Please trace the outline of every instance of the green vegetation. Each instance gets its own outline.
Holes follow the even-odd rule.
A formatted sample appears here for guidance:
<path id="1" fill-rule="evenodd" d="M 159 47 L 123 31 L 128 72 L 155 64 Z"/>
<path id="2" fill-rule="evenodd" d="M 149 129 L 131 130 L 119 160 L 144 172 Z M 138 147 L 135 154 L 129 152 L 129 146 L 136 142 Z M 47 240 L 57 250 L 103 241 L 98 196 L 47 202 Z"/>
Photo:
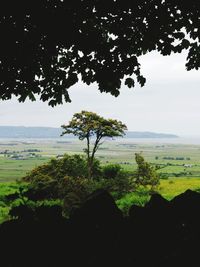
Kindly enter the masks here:
<path id="1" fill-rule="evenodd" d="M 143 155 L 142 157 L 141 153 L 135 153 L 135 158 L 137 165 L 137 167 L 135 175 L 135 183 L 138 185 L 148 186 L 148 184 L 151 188 L 151 190 L 154 190 L 158 186 L 160 177 L 159 178 L 159 174 L 156 171 L 156 167 L 145 161 Z"/>
<path id="2" fill-rule="evenodd" d="M 13 194 L 14 194 L 18 191 L 20 186 L 19 183 L 15 182 L 8 182 L 6 183 L 0 183 L 0 223 L 4 220 L 9 219 L 9 213 L 11 206 L 7 199 L 7 196 Z"/>
<path id="3" fill-rule="evenodd" d="M 90 179 L 94 177 L 93 170 L 93 166 L 96 152 L 103 143 L 102 141 L 107 138 L 119 137 L 125 135 L 125 130 L 127 130 L 126 125 L 119 121 L 112 119 L 106 119 L 93 112 L 82 111 L 79 113 L 75 113 L 72 119 L 68 125 L 61 125 L 64 130 L 63 135 L 68 134 L 72 134 L 78 137 L 80 141 L 86 140 L 87 144 L 86 149 L 83 151 L 87 154 L 87 158 L 88 178 Z M 92 139 L 94 140 L 92 145 Z"/>
<path id="4" fill-rule="evenodd" d="M 27 174 L 23 179 L 23 181 L 28 182 L 28 189 L 23 196 L 28 198 L 29 200 L 38 201 L 57 199 L 62 200 L 64 207 L 64 213 L 67 214 L 74 208 L 83 203 L 89 194 L 99 188 L 107 190 L 112 193 L 115 198 L 118 198 L 133 188 L 133 184 L 128 173 L 122 170 L 121 169 L 120 165 L 113 165 L 101 166 L 98 160 L 94 158 L 93 167 L 93 179 L 88 178 L 87 165 L 87 157 L 76 154 L 74 155 L 65 155 L 60 159 L 52 159 L 47 163 L 37 167 Z"/>
<path id="5" fill-rule="evenodd" d="M 38 165 L 40 165 L 47 161 L 49 159 L 45 157 L 44 157 L 37 159 L 31 158 L 24 160 L 11 159 L 9 158 L 4 157 L 0 157 L 0 182 L 12 182 L 25 176 L 27 172 Z"/>
<path id="6" fill-rule="evenodd" d="M 157 190 L 158 193 L 168 200 L 172 199 L 176 196 L 184 192 L 188 189 L 190 189 L 196 191 L 200 191 L 200 178 L 187 177 L 187 178 L 181 177 L 183 178 L 171 178 L 167 180 L 160 180 L 160 184 Z M 140 188 L 134 192 L 130 193 L 127 194 L 117 201 L 117 205 L 126 213 L 127 213 L 130 206 L 134 204 L 141 206 L 144 206 L 145 204 L 150 198 L 149 190 L 144 188 L 142 189 Z"/>
<path id="7" fill-rule="evenodd" d="M 99 148 L 96 154 L 95 169 L 95 179 L 91 182 L 84 178 L 87 176 L 87 161 L 83 153 L 84 145 L 81 141 L 70 139 L 64 141 L 60 140 L 38 140 L 33 142 L 23 141 L 8 141 L 0 143 L 0 221 L 9 218 L 8 212 L 12 207 L 13 203 L 9 203 L 5 200 L 5 196 L 12 194 L 19 190 L 19 183 L 14 182 L 24 177 L 29 177 L 31 182 L 31 175 L 39 171 L 40 173 L 35 180 L 39 181 L 36 188 L 36 183 L 29 187 L 29 194 L 30 202 L 37 198 L 36 191 L 45 192 L 55 194 L 52 198 L 48 196 L 48 200 L 44 200 L 44 194 L 36 205 L 40 205 L 44 202 L 48 204 L 58 202 L 63 205 L 65 210 L 69 210 L 69 206 L 74 207 L 78 206 L 85 198 L 87 194 L 98 188 L 104 188 L 112 193 L 119 207 L 126 213 L 131 204 L 144 205 L 150 197 L 150 190 L 151 184 L 136 188 L 135 184 L 130 182 L 135 182 L 138 165 L 134 158 L 134 154 L 142 151 L 142 155 L 145 159 L 145 165 L 149 166 L 159 174 L 160 182 L 155 189 L 158 193 L 162 194 L 165 198 L 170 199 L 188 189 L 196 190 L 200 190 L 200 163 L 199 156 L 200 146 L 196 145 L 166 144 L 154 144 L 136 143 L 130 140 L 118 140 L 108 141 Z M 35 153 L 38 157 L 28 157 L 25 159 L 14 159 L 6 155 L 8 154 L 12 155 L 14 151 L 20 154 Z M 56 178 L 59 183 L 60 194 L 59 198 L 64 200 L 60 202 L 56 195 L 59 192 L 53 192 L 52 189 L 54 182 L 49 176 Z M 171 157 L 171 159 L 162 159 L 165 157 Z M 67 152 L 67 156 L 62 156 Z M 54 166 L 51 170 L 50 165 Z M 64 179 L 60 179 L 61 175 Z M 71 179 L 74 177 L 78 179 Z"/>
<path id="8" fill-rule="evenodd" d="M 9 214 L 13 214 L 13 209 L 16 210 L 16 205 L 12 206 L 17 202 L 20 205 L 26 205 L 33 207 L 47 201 L 57 201 L 63 206 L 63 213 L 67 216 L 76 208 L 82 204 L 86 200 L 87 196 L 97 189 L 104 189 L 110 192 L 116 200 L 119 199 L 127 193 L 134 191 L 137 187 L 150 184 L 148 182 L 144 184 L 137 179 L 137 172 L 133 174 L 123 170 L 122 169 L 119 164 L 114 164 L 102 166 L 98 160 L 94 158 L 93 167 L 93 180 L 88 175 L 87 168 L 88 166 L 87 157 L 76 154 L 74 155 L 65 155 L 60 159 L 52 159 L 48 162 L 35 168 L 31 171 L 23 178 L 23 182 L 28 182 L 25 186 L 20 184 L 18 189 L 14 193 L 12 192 L 5 195 L 3 199 L 3 204 L 6 204 L 11 210 Z M 150 168 L 152 175 L 153 172 L 150 164 L 145 164 L 144 158 L 140 155 L 143 166 L 141 174 L 146 174 Z M 142 164 L 138 161 L 138 168 L 139 170 Z M 135 183 L 134 180 L 138 180 Z"/>

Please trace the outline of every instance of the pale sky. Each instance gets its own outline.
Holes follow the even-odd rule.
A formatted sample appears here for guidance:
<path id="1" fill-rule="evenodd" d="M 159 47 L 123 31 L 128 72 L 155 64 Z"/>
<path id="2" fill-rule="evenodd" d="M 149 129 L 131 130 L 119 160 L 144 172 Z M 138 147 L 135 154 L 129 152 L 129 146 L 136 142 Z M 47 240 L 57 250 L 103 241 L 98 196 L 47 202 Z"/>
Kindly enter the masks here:
<path id="1" fill-rule="evenodd" d="M 116 98 L 108 94 L 99 92 L 96 85 L 89 86 L 79 83 L 70 89 L 70 95 L 73 103 L 67 103 L 53 108 L 40 101 L 33 102 L 27 101 L 24 103 L 18 103 L 16 99 L 0 102 L 0 125 L 31 126 L 46 126 L 57 127 L 68 122 L 74 113 L 83 110 L 93 111 L 107 118 L 113 118 L 118 119 L 125 123 L 130 131 L 149 131 L 165 133 L 174 133 L 182 136 L 189 135 L 200 135 L 200 71 L 193 70 L 189 72 L 185 70 L 186 54 L 178 54 L 167 57 L 163 57 L 156 53 L 151 53 L 141 58 L 140 61 L 142 65 L 142 72 L 147 79 L 146 85 L 143 87 L 137 86 L 131 89 L 122 86 L 120 95 Z"/>

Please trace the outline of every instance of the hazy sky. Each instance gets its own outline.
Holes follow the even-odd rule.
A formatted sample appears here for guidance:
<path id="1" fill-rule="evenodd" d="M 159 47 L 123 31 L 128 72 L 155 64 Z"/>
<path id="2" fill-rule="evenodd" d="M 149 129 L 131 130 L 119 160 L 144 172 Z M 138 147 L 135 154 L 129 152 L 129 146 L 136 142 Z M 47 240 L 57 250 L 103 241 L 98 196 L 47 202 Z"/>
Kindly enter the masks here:
<path id="1" fill-rule="evenodd" d="M 98 113 L 103 116 L 118 119 L 127 124 L 129 130 L 138 131 L 149 131 L 169 133 L 173 133 L 181 135 L 200 135 L 200 71 L 195 70 L 188 72 L 185 69 L 186 54 L 176 55 L 168 57 L 163 57 L 156 53 L 152 53 L 141 58 L 142 68 L 142 72 L 147 79 L 147 84 L 143 87 L 137 86 L 131 89 L 122 86 L 120 95 L 116 98 L 106 93 L 102 94 L 98 91 L 95 85 L 90 86 L 80 83 L 70 89 L 70 95 L 73 103 L 67 103 L 54 108 L 49 107 L 47 104 L 39 101 L 35 102 L 26 101 L 25 103 L 18 103 L 16 99 L 0 102 L 0 125 L 40 126 L 47 126 L 58 127 L 63 124 L 68 122 L 74 113 L 83 110 L 93 111 Z"/>

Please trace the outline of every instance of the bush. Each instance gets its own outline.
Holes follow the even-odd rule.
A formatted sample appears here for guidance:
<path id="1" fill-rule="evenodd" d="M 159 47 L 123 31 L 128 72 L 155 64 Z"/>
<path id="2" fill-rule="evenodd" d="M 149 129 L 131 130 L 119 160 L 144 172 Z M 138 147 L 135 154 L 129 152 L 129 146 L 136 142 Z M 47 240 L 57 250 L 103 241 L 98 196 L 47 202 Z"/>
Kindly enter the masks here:
<path id="1" fill-rule="evenodd" d="M 159 180 L 160 178 L 158 173 L 156 167 L 152 165 L 152 164 L 145 161 L 144 158 L 141 153 L 135 153 L 135 160 L 137 164 L 137 168 L 135 174 L 134 181 L 135 179 L 135 184 L 139 186 L 147 186 L 147 185 L 151 186 L 151 189 L 155 189 L 159 184 Z"/>
<path id="2" fill-rule="evenodd" d="M 36 167 L 23 178 L 24 181 L 33 182 L 37 180 L 45 180 L 45 176 L 47 180 L 51 179 L 56 180 L 54 179 L 58 180 L 62 178 L 67 175 L 71 176 L 72 177 L 86 177 L 87 175 L 87 163 L 85 157 L 84 157 L 80 155 L 69 155 L 65 154 L 62 159 L 52 159 L 47 163 L 43 165 Z"/>
<path id="3" fill-rule="evenodd" d="M 65 176 L 85 178 L 87 177 L 87 161 L 85 157 L 77 154 L 73 155 L 69 155 L 65 154 L 62 159 L 51 159 L 48 163 L 39 166 L 30 171 L 26 176 L 22 178 L 23 181 L 30 182 L 49 181 L 53 179 L 54 180 L 59 180 L 65 177 Z M 93 174 L 95 179 L 97 179 L 100 175 L 101 177 L 101 171 L 100 162 L 96 159 L 95 158 L 93 169 Z"/>
<path id="4" fill-rule="evenodd" d="M 75 178 L 67 176 L 66 175 L 59 185 L 59 198 L 64 200 L 63 201 L 63 211 L 65 216 L 69 216 L 74 210 L 75 209 L 81 206 L 82 204 L 87 198 L 91 193 L 98 189 L 103 188 L 101 183 L 98 181 L 93 180 L 85 178 L 78 178 L 80 177 Z"/>
<path id="5" fill-rule="evenodd" d="M 121 166 L 118 164 L 110 164 L 103 167 L 103 177 L 107 179 L 115 179 L 121 170 Z"/>
<path id="6" fill-rule="evenodd" d="M 132 178 L 133 174 L 123 170 L 119 164 L 111 164 L 101 167 L 99 161 L 95 158 L 93 165 L 93 179 L 87 179 L 88 174 L 87 161 L 85 157 L 80 155 L 65 155 L 60 159 L 52 159 L 47 163 L 34 169 L 30 172 L 22 180 L 29 182 L 26 192 L 21 192 L 17 197 L 23 201 L 20 202 L 26 206 L 26 200 L 30 202 L 31 201 L 40 202 L 48 200 L 59 200 L 62 202 L 64 214 L 68 216 L 73 210 L 81 205 L 86 199 L 89 194 L 98 189 L 104 189 L 111 193 L 116 200 L 121 198 L 128 193 L 132 192 L 142 186 L 145 187 L 151 187 L 151 191 L 155 189 L 159 182 L 159 176 L 156 172 L 156 167 L 144 161 L 144 158 L 139 154 L 137 154 L 137 160 L 138 168 L 136 172 L 135 179 Z M 141 190 L 137 195 L 138 199 L 146 199 L 146 193 L 140 196 Z"/>
<path id="7" fill-rule="evenodd" d="M 29 182 L 28 189 L 22 196 L 28 199 L 28 200 L 35 201 L 54 200 L 58 199 L 62 200 L 64 204 L 63 206 L 65 214 L 69 214 L 70 211 L 74 208 L 78 206 L 85 200 L 87 196 L 101 185 L 96 181 L 101 177 L 102 173 L 99 161 L 95 159 L 94 162 L 93 171 L 94 179 L 87 180 L 87 162 L 85 157 L 80 155 L 64 155 L 64 157 L 60 159 L 51 159 L 49 162 L 34 169 L 23 178 L 23 180 Z"/>

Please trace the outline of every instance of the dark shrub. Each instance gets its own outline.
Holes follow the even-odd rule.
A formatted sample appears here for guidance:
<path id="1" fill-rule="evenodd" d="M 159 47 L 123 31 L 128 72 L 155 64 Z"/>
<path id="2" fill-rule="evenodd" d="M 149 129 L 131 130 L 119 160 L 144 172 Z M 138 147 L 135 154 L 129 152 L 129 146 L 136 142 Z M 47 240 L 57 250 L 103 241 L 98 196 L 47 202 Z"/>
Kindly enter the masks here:
<path id="1" fill-rule="evenodd" d="M 121 166 L 118 164 L 110 164 L 103 167 L 103 177 L 107 179 L 112 179 L 116 178 L 119 173 L 121 170 Z"/>

